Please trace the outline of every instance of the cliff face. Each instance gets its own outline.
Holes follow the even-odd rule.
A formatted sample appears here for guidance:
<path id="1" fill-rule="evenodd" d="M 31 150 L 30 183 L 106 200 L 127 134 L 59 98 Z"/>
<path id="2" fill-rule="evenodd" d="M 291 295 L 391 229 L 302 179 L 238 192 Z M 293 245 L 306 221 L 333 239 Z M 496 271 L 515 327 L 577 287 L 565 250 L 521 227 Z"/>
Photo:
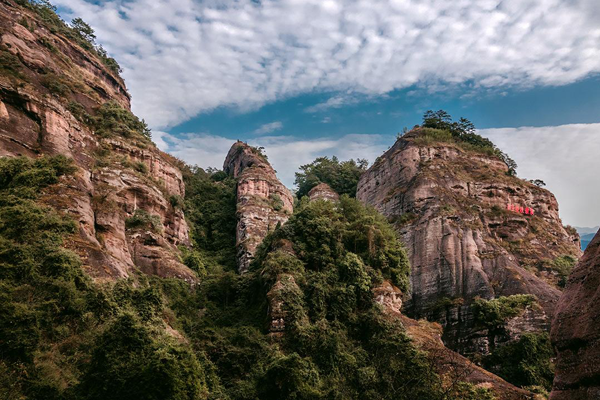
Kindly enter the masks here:
<path id="1" fill-rule="evenodd" d="M 417 321 L 406 316 L 401 313 L 402 302 L 400 290 L 385 280 L 379 287 L 374 288 L 374 299 L 390 317 L 399 319 L 405 328 L 407 333 L 419 348 L 428 353 L 429 357 L 437 372 L 448 382 L 453 382 L 462 380 L 480 387 L 491 389 L 498 398 L 504 400 L 517 400 L 534 399 L 535 397 L 532 393 L 518 388 L 480 367 L 461 355 L 447 348 L 442 341 L 442 328 L 438 323 L 421 320 Z"/>
<path id="2" fill-rule="evenodd" d="M 338 201 L 340 196 L 326 183 L 321 183 L 309 190 L 308 195 L 310 201 L 321 199 L 321 200 L 332 201 Z"/>
<path id="3" fill-rule="evenodd" d="M 190 282 L 195 280 L 195 274 L 179 262 L 177 245 L 188 243 L 188 228 L 182 211 L 171 206 L 170 196 L 184 196 L 184 186 L 181 173 L 173 159 L 160 151 L 145 137 L 121 135 L 112 131 L 120 125 L 103 127 L 103 135 L 98 134 L 94 118 L 104 104 L 111 104 L 118 118 L 136 119 L 130 112 L 130 98 L 123 81 L 112 69 L 108 68 L 94 51 L 85 49 L 59 25 L 44 20 L 34 11 L 8 1 L 0 3 L 0 55 L 5 63 L 0 73 L 0 156 L 37 156 L 62 154 L 74 159 L 79 171 L 72 177 L 67 178 L 51 193 L 46 194 L 44 200 L 49 204 L 70 214 L 79 223 L 80 233 L 67 244 L 79 253 L 90 273 L 97 278 L 109 279 L 128 276 L 137 268 L 147 273 L 184 278 Z M 151 217 L 152 229 L 142 223 L 141 217 Z"/>
<path id="4" fill-rule="evenodd" d="M 239 273 L 247 271 L 257 248 L 269 231 L 273 230 L 277 225 L 285 223 L 293 211 L 293 198 L 290 192 L 277 178 L 274 170 L 260 151 L 242 142 L 237 141 L 231 148 L 225 160 L 223 170 L 238 180 L 237 187 L 237 212 L 238 222 L 236 236 L 238 267 Z"/>
<path id="5" fill-rule="evenodd" d="M 598 233 L 586 249 L 585 253 L 569 278 L 566 288 L 560 299 L 552 326 L 551 337 L 558 353 L 554 383 L 550 399 L 555 400 L 590 400 L 600 398 L 600 262 L 600 233 Z"/>
<path id="6" fill-rule="evenodd" d="M 498 342 L 515 339 L 521 331 L 546 330 L 560 294 L 557 284 L 560 278 L 553 268 L 556 257 L 567 255 L 577 257 L 580 253 L 578 236 L 566 230 L 559 219 L 557 201 L 549 191 L 507 174 L 508 167 L 496 157 L 465 150 L 456 144 L 428 141 L 420 130 L 415 130 L 397 141 L 359 180 L 357 192 L 357 199 L 373 206 L 394 222 L 408 250 L 411 263 L 411 293 L 406 305 L 409 315 L 439 321 L 445 328 L 444 339 L 451 347 L 465 354 L 486 353 Z M 477 296 L 486 299 L 516 294 L 534 294 L 542 307 L 535 310 L 528 309 L 524 314 L 511 321 L 500 331 L 490 332 L 476 327 L 470 304 Z M 508 204 L 535 210 L 533 215 L 507 210 Z"/>

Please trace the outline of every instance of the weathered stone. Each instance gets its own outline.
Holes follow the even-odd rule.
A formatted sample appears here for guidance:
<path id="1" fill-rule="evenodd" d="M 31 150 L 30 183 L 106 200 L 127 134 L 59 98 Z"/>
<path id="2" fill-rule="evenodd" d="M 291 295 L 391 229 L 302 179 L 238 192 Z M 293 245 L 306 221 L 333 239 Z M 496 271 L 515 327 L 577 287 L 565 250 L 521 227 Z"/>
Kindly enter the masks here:
<path id="1" fill-rule="evenodd" d="M 95 135 L 91 128 L 75 118 L 68 106 L 69 102 L 78 102 L 89 114 L 107 101 L 112 100 L 129 110 L 130 99 L 122 79 L 104 65 L 97 56 L 83 49 L 71 39 L 47 30 L 34 12 L 8 1 L 0 3 L 0 41 L 2 49 L 18 56 L 23 63 L 19 76 L 0 75 L 0 156 L 35 156 L 61 154 L 72 158 L 79 170 L 72 176 L 63 177 L 60 184 L 46 190 L 42 197 L 42 201 L 68 214 L 79 223 L 79 233 L 68 240 L 66 244 L 81 256 L 84 266 L 90 274 L 98 279 L 111 279 L 130 276 L 137 268 L 147 273 L 180 278 L 190 282 L 196 281 L 195 274 L 180 262 L 177 245 L 189 245 L 189 230 L 182 211 L 171 207 L 169 196 L 184 196 L 184 183 L 175 159 L 160 151 L 152 144 L 141 145 L 127 138 L 102 138 Z M 158 232 L 139 232 L 126 230 L 126 222 L 139 208 L 160 218 L 161 226 Z M 50 94 L 43 81 L 49 77 L 70 85 L 69 91 L 60 97 Z M 147 173 L 137 172 L 118 159 L 127 160 L 129 164 L 144 163 Z M 110 155 L 100 168 L 97 164 L 100 150 Z M 27 20 L 32 32 L 20 24 L 23 19 Z"/>
<path id="2" fill-rule="evenodd" d="M 321 183 L 314 187 L 308 192 L 308 196 L 311 201 L 317 200 L 322 199 L 320 200 L 334 201 L 334 202 L 339 200 L 339 196 L 327 183 Z"/>
<path id="3" fill-rule="evenodd" d="M 470 304 L 477 297 L 488 299 L 516 294 L 534 294 L 543 308 L 527 314 L 538 331 L 547 329 L 561 291 L 555 286 L 560 279 L 549 266 L 555 257 L 562 255 L 580 256 L 578 235 L 563 228 L 559 217 L 557 201 L 549 191 L 507 174 L 508 167 L 498 158 L 484 154 L 466 151 L 454 144 L 421 142 L 418 129 L 397 141 L 361 178 L 358 184 L 357 199 L 373 206 L 394 223 L 407 249 L 411 263 L 411 293 L 405 305 L 408 315 L 442 322 L 445 328 L 444 338 L 450 347 L 466 354 L 489 351 L 489 346 L 501 339 L 492 337 L 481 338 L 482 333 L 474 327 Z M 535 216 L 526 215 L 506 210 L 508 203 L 535 209 Z M 456 301 L 456 305 L 439 309 L 438 305 L 449 300 Z"/>
<path id="4" fill-rule="evenodd" d="M 277 178 L 275 172 L 266 159 L 258 150 L 242 142 L 237 141 L 231 148 L 225 160 L 223 170 L 238 179 L 237 188 L 237 209 L 238 223 L 236 233 L 238 268 L 240 273 L 246 272 L 254 256 L 256 249 L 268 232 L 274 229 L 279 224 L 284 224 L 293 212 L 293 198 L 290 192 Z"/>
<path id="5" fill-rule="evenodd" d="M 487 388 L 493 391 L 499 400 L 532 400 L 536 397 L 529 392 L 518 388 L 478 366 L 466 358 L 446 347 L 441 339 L 443 328 L 437 323 L 428 322 L 424 320 L 415 320 L 403 315 L 400 311 L 401 304 L 400 297 L 400 290 L 387 281 L 373 290 L 375 301 L 382 306 L 385 313 L 392 318 L 398 318 L 415 345 L 425 351 L 436 372 L 442 376 L 445 383 L 450 386 L 459 382 L 468 382 L 480 387 Z"/>
<path id="6" fill-rule="evenodd" d="M 570 276 L 565 290 L 560 299 L 552 326 L 551 337 L 558 354 L 556 365 L 556 373 L 550 400 L 593 400 L 600 399 L 600 233 L 598 233 L 589 245 L 579 263 L 575 268 Z"/>

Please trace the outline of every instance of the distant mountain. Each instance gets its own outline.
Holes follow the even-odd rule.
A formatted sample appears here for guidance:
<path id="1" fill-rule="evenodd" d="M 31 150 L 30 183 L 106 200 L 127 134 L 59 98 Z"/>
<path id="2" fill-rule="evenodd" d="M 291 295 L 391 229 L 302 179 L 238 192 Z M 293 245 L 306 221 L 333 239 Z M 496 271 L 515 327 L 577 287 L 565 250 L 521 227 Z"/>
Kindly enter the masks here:
<path id="1" fill-rule="evenodd" d="M 585 250 L 590 242 L 592 240 L 596 233 L 600 228 L 599 226 L 597 226 L 593 228 L 585 227 L 577 227 L 575 228 L 579 234 L 581 238 L 581 246 L 582 250 Z"/>

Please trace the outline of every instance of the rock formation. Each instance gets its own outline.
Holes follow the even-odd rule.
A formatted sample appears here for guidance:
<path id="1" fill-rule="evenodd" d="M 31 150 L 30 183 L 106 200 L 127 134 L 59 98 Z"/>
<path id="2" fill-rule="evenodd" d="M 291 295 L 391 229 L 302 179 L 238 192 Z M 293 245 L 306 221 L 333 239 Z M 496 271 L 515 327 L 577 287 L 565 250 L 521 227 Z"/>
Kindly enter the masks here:
<path id="1" fill-rule="evenodd" d="M 375 301 L 382 306 L 385 313 L 394 318 L 400 319 L 408 335 L 415 343 L 419 347 L 428 353 L 429 358 L 438 373 L 443 376 L 445 382 L 451 382 L 465 381 L 480 387 L 491 389 L 500 400 L 518 400 L 535 399 L 534 395 L 527 391 L 518 388 L 480 367 L 461 355 L 447 348 L 442 341 L 442 328 L 438 323 L 421 320 L 417 321 L 406 316 L 401 313 L 402 302 L 400 290 L 386 280 L 378 287 L 374 288 L 373 293 Z"/>
<path id="2" fill-rule="evenodd" d="M 600 399 L 600 231 L 588 246 L 582 258 L 570 276 L 565 290 L 560 299 L 552 326 L 551 337 L 558 354 L 553 389 L 550 400 L 585 400 Z"/>
<path id="3" fill-rule="evenodd" d="M 308 196 L 311 201 L 320 199 L 330 201 L 339 201 L 339 196 L 327 183 L 321 183 L 314 187 L 308 192 Z"/>
<path id="4" fill-rule="evenodd" d="M 416 129 L 397 141 L 361 178 L 358 184 L 357 199 L 378 209 L 394 223 L 408 251 L 411 263 L 411 293 L 406 302 L 407 313 L 416 318 L 426 317 L 444 324 L 444 341 L 463 354 L 486 353 L 498 341 L 515 339 L 521 331 L 546 330 L 560 294 L 557 284 L 560 278 L 553 268 L 554 258 L 567 255 L 575 257 L 580 255 L 578 234 L 563 227 L 558 215 L 558 203 L 551 193 L 528 182 L 509 175 L 507 165 L 495 156 L 461 148 L 458 144 L 427 140 L 420 129 Z M 516 294 L 534 294 L 542 307 L 536 310 L 528 310 L 504 330 L 502 339 L 476 328 L 470 304 L 477 297 L 488 299 Z M 509 204 L 532 208 L 536 213 L 530 216 L 506 209 Z"/>
<path id="5" fill-rule="evenodd" d="M 277 178 L 274 170 L 260 150 L 242 142 L 238 141 L 230 149 L 225 160 L 223 170 L 238 180 L 237 187 L 237 212 L 238 222 L 236 234 L 238 269 L 240 273 L 247 271 L 257 248 L 269 231 L 273 230 L 277 225 L 285 223 L 293 211 L 293 198 L 291 193 Z"/>
<path id="6" fill-rule="evenodd" d="M 96 133 L 93 121 L 101 106 L 108 102 L 130 116 L 130 98 L 124 83 L 117 73 L 105 65 L 98 54 L 82 47 L 80 43 L 48 25 L 35 12 L 10 1 L 0 2 L 0 56 L 8 62 L 0 75 L 0 156 L 33 156 L 62 154 L 73 158 L 78 170 L 74 176 L 67 177 L 43 198 L 47 203 L 70 214 L 79 224 L 79 235 L 72 237 L 68 245 L 79 253 L 90 274 L 103 280 L 129 276 L 137 269 L 148 273 L 194 281 L 196 275 L 179 261 L 177 245 L 188 243 L 188 228 L 182 210 L 172 206 L 170 199 L 184 195 L 184 186 L 181 173 L 174 159 L 157 149 L 153 143 L 141 136 L 125 136 L 114 133 L 108 127 L 102 135 Z M 141 212 L 158 222 L 154 228 L 142 227 L 127 229 L 127 222 Z"/>

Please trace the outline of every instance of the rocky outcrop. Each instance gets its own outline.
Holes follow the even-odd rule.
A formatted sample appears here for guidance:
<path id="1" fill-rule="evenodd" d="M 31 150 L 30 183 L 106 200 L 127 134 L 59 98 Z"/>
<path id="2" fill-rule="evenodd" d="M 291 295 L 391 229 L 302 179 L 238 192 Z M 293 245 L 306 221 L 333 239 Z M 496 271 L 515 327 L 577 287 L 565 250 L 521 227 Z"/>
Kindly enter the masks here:
<path id="1" fill-rule="evenodd" d="M 116 134 L 99 136 L 94 131 L 94 125 L 89 122 L 101 105 L 109 101 L 116 103 L 129 112 L 130 98 L 123 81 L 116 73 L 104 65 L 98 55 L 81 47 L 76 41 L 64 35 L 50 22 L 41 19 L 35 11 L 19 6 L 10 0 L 0 3 L 0 53 L 9 63 L 0 70 L 0 156 L 36 156 L 62 154 L 72 158 L 79 170 L 72 176 L 64 177 L 60 184 L 43 195 L 44 202 L 71 215 L 79 224 L 79 234 L 72 237 L 67 245 L 79 253 L 89 273 L 99 279 L 111 279 L 130 276 L 135 270 L 167 277 L 178 277 L 191 282 L 196 280 L 195 274 L 180 262 L 177 245 L 188 244 L 188 228 L 182 211 L 171 204 L 171 198 L 184 195 L 184 183 L 176 161 L 156 148 L 153 143 L 140 137 L 123 137 Z M 127 227 L 129 221 L 142 211 L 158 224 L 151 229 L 141 224 L 134 229 Z"/>
<path id="2" fill-rule="evenodd" d="M 478 366 L 463 356 L 447 348 L 442 341 L 442 328 L 438 323 L 421 320 L 417 321 L 406 316 L 401 313 L 401 291 L 388 281 L 384 281 L 380 286 L 374 288 L 373 293 L 375 301 L 382 306 L 384 312 L 391 317 L 399 319 L 406 330 L 406 332 L 416 345 L 427 353 L 429 358 L 437 373 L 441 375 L 449 391 L 451 386 L 463 382 L 468 382 L 476 386 L 492 390 L 499 400 L 518 400 L 535 399 L 534 395 L 527 391 L 518 388 Z"/>
<path id="3" fill-rule="evenodd" d="M 327 183 L 321 183 L 309 190 L 308 195 L 310 201 L 319 200 L 334 201 L 334 202 L 339 200 L 339 196 Z"/>
<path id="4" fill-rule="evenodd" d="M 459 145 L 428 140 L 418 128 L 397 141 L 361 178 L 358 184 L 357 199 L 378 209 L 394 223 L 408 251 L 411 263 L 411 294 L 406 300 L 407 315 L 438 321 L 445 326 L 444 340 L 453 348 L 465 354 L 489 351 L 489 344 L 498 341 L 475 327 L 470 305 L 477 296 L 486 299 L 517 294 L 534 294 L 542 306 L 539 311 L 527 314 L 528 322 L 513 323 L 534 330 L 546 330 L 560 294 L 557 284 L 561 278 L 553 268 L 555 258 L 565 255 L 578 257 L 580 253 L 577 234 L 563 227 L 559 217 L 557 201 L 549 191 L 507 174 L 509 168 L 499 158 L 483 153 L 463 149 Z M 533 215 L 507 210 L 508 204 L 535 210 Z"/>
<path id="5" fill-rule="evenodd" d="M 293 211 L 293 198 L 291 193 L 277 178 L 275 172 L 259 149 L 238 141 L 230 148 L 223 166 L 224 171 L 237 179 L 237 215 L 238 221 L 236 233 L 238 268 L 240 273 L 247 271 L 257 248 L 267 234 L 279 224 L 285 223 Z"/>
<path id="6" fill-rule="evenodd" d="M 579 263 L 575 268 L 570 276 L 565 290 L 560 299 L 552 326 L 551 337 L 558 354 L 556 365 L 556 373 L 550 400 L 591 400 L 600 398 L 600 233 L 598 233 L 589 245 Z"/>

